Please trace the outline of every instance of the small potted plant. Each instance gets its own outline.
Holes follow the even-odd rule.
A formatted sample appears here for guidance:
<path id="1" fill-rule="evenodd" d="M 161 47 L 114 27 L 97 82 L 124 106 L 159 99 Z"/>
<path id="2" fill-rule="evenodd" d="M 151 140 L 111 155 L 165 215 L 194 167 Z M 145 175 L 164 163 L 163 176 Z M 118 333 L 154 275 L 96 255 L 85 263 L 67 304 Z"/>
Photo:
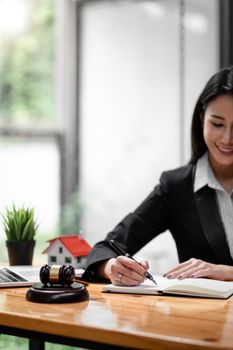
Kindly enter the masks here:
<path id="1" fill-rule="evenodd" d="M 9 261 L 10 265 L 31 265 L 32 261 L 35 243 L 35 237 L 38 227 L 34 218 L 34 208 L 26 208 L 22 207 L 17 209 L 14 204 L 11 210 L 7 208 L 5 214 L 1 214 L 3 222 L 4 229 L 7 239 L 6 244 L 8 251 Z"/>

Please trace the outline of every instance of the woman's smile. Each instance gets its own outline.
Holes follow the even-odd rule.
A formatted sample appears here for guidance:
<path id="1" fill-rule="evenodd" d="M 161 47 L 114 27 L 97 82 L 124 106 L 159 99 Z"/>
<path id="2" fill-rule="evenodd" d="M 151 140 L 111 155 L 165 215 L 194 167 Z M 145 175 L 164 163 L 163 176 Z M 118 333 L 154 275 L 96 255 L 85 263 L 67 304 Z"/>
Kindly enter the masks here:
<path id="1" fill-rule="evenodd" d="M 224 145 L 217 145 L 216 143 L 216 146 L 221 153 L 223 153 L 223 154 L 228 156 L 229 155 L 233 155 L 233 147 L 228 147 Z"/>

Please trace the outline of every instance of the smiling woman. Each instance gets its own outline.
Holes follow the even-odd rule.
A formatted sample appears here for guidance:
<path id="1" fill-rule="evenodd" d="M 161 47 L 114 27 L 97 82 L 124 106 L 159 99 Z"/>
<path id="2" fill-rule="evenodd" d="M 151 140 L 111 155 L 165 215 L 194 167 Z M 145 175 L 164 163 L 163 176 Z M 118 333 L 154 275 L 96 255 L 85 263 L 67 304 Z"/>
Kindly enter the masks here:
<path id="1" fill-rule="evenodd" d="M 169 278 L 195 278 L 204 277 L 221 280 L 233 280 L 233 65 L 215 73 L 208 81 L 204 87 L 196 103 L 192 119 L 192 153 L 190 161 L 184 166 L 168 171 L 163 172 L 158 183 L 147 197 L 134 211 L 129 213 L 106 237 L 104 241 L 98 242 L 90 252 L 86 262 L 88 266 L 83 277 L 92 280 L 97 280 L 103 278 L 110 279 L 113 284 L 126 285 L 136 285 L 142 283 L 149 266 L 148 261 L 142 261 L 140 265 L 125 255 L 116 257 L 109 247 L 108 241 L 113 240 L 118 241 L 123 249 L 133 255 L 151 240 L 168 229 L 171 233 L 176 243 L 180 264 L 167 271 L 164 275 Z"/>

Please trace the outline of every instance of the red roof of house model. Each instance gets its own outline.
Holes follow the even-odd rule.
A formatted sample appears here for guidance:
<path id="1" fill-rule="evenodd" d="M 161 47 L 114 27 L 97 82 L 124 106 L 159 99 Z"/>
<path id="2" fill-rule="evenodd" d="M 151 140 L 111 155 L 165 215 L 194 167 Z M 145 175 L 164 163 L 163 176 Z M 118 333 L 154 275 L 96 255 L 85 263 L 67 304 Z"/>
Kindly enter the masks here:
<path id="1" fill-rule="evenodd" d="M 91 250 L 91 246 L 83 239 L 79 237 L 81 236 L 75 235 L 66 235 L 58 237 L 57 237 L 53 239 L 46 241 L 49 242 L 49 246 L 42 252 L 44 253 L 48 253 L 53 244 L 58 240 L 63 244 L 74 257 L 82 256 L 86 256 L 89 252 Z"/>

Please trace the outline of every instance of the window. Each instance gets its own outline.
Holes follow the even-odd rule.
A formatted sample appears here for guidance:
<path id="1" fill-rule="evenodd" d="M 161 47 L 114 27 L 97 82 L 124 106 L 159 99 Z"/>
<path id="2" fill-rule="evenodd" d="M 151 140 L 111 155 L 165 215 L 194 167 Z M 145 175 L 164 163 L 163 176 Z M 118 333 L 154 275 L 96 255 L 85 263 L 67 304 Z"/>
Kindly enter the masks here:
<path id="1" fill-rule="evenodd" d="M 77 257 L 77 263 L 80 263 L 82 259 L 81 257 Z"/>
<path id="2" fill-rule="evenodd" d="M 64 100 L 69 107 L 69 90 L 75 91 L 69 82 L 76 84 L 73 72 L 73 67 L 68 60 L 76 60 L 75 50 L 69 49 L 63 50 L 64 42 L 74 46 L 75 40 L 71 40 L 71 32 L 75 33 L 76 27 L 74 21 L 76 4 L 72 1 L 54 0 L 0 0 L 0 135 L 0 164 L 1 168 L 0 179 L 0 195 L 1 199 L 0 212 L 14 203 L 16 206 L 27 205 L 34 207 L 36 217 L 39 224 L 39 229 L 33 262 L 39 265 L 46 257 L 42 254 L 46 240 L 59 234 L 60 220 L 63 206 L 76 187 L 77 178 L 74 174 L 77 167 L 76 146 L 74 153 L 70 135 L 74 132 L 76 137 L 76 130 L 70 120 L 74 114 L 61 104 Z M 4 233 L 0 230 L 0 239 L 5 239 Z M 8 260 L 6 254 L 0 259 Z M 65 133 L 69 133 L 69 137 L 64 137 Z M 62 169 L 69 169 L 70 174 Z"/>
<path id="3" fill-rule="evenodd" d="M 62 253 L 63 251 L 63 247 L 59 247 L 59 253 Z"/>
<path id="4" fill-rule="evenodd" d="M 72 258 L 70 257 L 65 257 L 65 263 L 71 263 L 72 262 Z"/>
<path id="5" fill-rule="evenodd" d="M 56 263 L 57 261 L 57 257 L 55 256 L 51 256 L 50 259 L 51 264 L 52 263 Z"/>

